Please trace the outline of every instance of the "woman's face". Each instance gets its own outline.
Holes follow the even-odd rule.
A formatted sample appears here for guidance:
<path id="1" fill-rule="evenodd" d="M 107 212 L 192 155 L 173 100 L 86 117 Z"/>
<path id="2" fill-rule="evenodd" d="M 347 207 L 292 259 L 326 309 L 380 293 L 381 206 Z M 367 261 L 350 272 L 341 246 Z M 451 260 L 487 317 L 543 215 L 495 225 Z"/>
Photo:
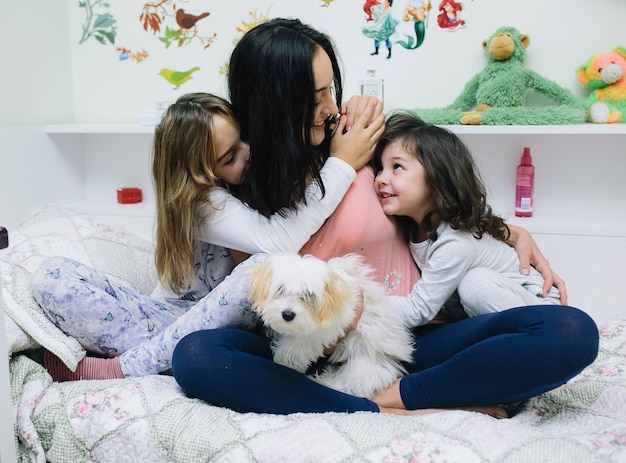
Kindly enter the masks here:
<path id="1" fill-rule="evenodd" d="M 315 107 L 313 119 L 313 125 L 310 130 L 310 136 L 311 142 L 314 146 L 318 146 L 324 141 L 325 135 L 325 120 L 328 115 L 336 115 L 339 111 L 335 101 L 335 96 L 332 86 L 334 75 L 331 61 L 327 53 L 319 46 L 314 56 L 312 64 L 315 87 Z"/>
<path id="2" fill-rule="evenodd" d="M 250 153 L 250 148 L 248 144 L 241 141 L 239 129 L 230 121 L 222 116 L 215 114 L 212 119 L 212 129 L 215 136 L 216 162 L 214 169 L 214 174 L 222 181 L 232 185 L 237 185 L 243 182 L 249 161 Z"/>

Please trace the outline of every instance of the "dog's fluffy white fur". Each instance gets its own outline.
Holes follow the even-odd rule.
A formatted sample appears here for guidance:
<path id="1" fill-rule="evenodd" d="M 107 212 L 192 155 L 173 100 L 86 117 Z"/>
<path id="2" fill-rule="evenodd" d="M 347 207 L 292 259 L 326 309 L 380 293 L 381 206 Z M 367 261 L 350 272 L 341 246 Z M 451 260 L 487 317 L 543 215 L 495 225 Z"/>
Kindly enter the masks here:
<path id="1" fill-rule="evenodd" d="M 254 309 L 259 313 L 273 340 L 274 361 L 303 373 L 322 356 L 325 347 L 336 345 L 328 360 L 328 364 L 322 373 L 311 376 L 315 380 L 331 388 L 357 396 L 370 398 L 375 391 L 384 389 L 406 372 L 401 362 L 411 361 L 413 337 L 404 322 L 386 300 L 384 287 L 372 279 L 372 271 L 360 256 L 351 254 L 326 261 L 307 255 L 271 253 L 264 262 L 250 266 L 247 272 L 250 279 L 250 300 Z M 345 336 L 345 330 L 354 322 L 360 291 L 363 295 L 363 311 L 356 327 Z"/>

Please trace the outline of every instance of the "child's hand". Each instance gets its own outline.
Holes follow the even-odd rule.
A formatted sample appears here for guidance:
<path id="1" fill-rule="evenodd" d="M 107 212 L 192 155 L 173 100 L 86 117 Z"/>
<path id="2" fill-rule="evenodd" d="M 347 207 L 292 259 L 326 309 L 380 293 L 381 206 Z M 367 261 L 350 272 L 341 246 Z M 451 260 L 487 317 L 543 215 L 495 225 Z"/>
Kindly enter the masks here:
<path id="1" fill-rule="evenodd" d="M 528 231 L 523 228 L 508 224 L 511 234 L 507 242 L 509 245 L 513 246 L 519 256 L 520 264 L 520 273 L 525 275 L 529 274 L 531 264 L 544 277 L 544 283 L 542 295 L 546 295 L 553 285 L 559 290 L 561 304 L 567 305 L 567 292 L 565 283 L 551 268 L 549 262 L 541 252 L 536 243 Z"/>

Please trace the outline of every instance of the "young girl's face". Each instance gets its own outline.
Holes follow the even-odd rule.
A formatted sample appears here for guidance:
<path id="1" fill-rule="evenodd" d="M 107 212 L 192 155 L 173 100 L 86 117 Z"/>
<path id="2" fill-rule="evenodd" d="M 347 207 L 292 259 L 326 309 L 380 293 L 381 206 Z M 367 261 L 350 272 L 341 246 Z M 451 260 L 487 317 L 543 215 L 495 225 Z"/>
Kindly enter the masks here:
<path id="1" fill-rule="evenodd" d="M 214 169 L 214 174 L 224 182 L 233 185 L 237 185 L 243 182 L 248 165 L 250 154 L 250 148 L 248 144 L 241 141 L 239 129 L 231 122 L 222 116 L 215 114 L 212 119 L 212 129 L 215 136 L 216 162 Z"/>
<path id="2" fill-rule="evenodd" d="M 312 64 L 315 87 L 315 100 L 316 102 L 313 120 L 313 125 L 310 130 L 310 136 L 311 142 L 314 146 L 318 146 L 324 141 L 325 135 L 325 120 L 328 115 L 336 115 L 339 111 L 335 101 L 332 85 L 334 74 L 331 61 L 327 53 L 319 46 L 313 58 Z"/>
<path id="3" fill-rule="evenodd" d="M 426 172 L 420 161 L 412 154 L 406 153 L 400 141 L 394 141 L 387 145 L 382 154 L 381 159 L 382 169 L 376 174 L 375 184 L 384 213 L 388 215 L 408 216 L 418 223 L 422 222 L 424 218 L 433 208 L 431 197 L 431 189 L 429 185 Z"/>

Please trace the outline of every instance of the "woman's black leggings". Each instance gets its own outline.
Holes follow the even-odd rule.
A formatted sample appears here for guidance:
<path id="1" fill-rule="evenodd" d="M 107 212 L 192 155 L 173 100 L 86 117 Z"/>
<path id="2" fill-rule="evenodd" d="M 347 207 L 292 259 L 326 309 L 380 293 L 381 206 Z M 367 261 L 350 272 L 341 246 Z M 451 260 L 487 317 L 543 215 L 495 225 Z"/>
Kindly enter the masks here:
<path id="1" fill-rule="evenodd" d="M 597 326 L 587 314 L 573 307 L 548 305 L 523 307 L 482 315 L 445 325 L 428 325 L 414 329 L 415 343 L 412 364 L 407 365 L 409 372 L 400 382 L 401 397 L 407 409 L 468 407 L 512 402 L 527 399 L 562 385 L 594 361 L 597 355 L 599 338 Z M 182 339 L 173 353 L 173 375 L 185 392 L 213 404 L 242 412 L 285 414 L 300 412 L 339 412 L 378 411 L 377 405 L 369 400 L 348 395 L 322 386 L 302 374 L 273 362 L 269 339 L 255 334 L 235 329 L 217 329 L 194 332 Z"/>

